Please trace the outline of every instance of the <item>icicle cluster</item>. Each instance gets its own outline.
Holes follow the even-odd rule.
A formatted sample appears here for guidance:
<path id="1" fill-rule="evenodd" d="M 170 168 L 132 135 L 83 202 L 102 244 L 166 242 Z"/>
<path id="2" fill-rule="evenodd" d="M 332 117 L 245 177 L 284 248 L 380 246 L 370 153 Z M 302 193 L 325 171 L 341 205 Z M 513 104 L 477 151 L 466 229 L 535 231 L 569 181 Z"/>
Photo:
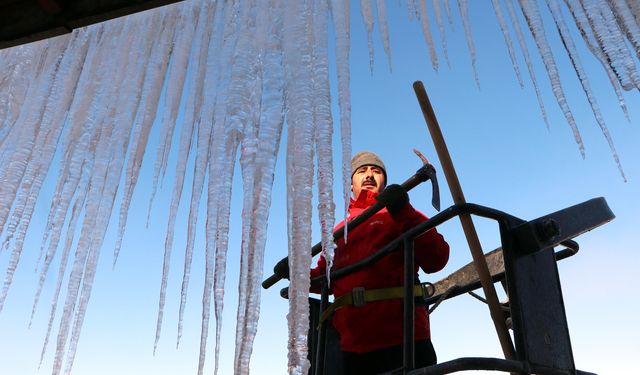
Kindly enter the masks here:
<path id="1" fill-rule="evenodd" d="M 159 127 L 160 140 L 155 159 L 150 211 L 158 183 L 164 178 L 173 137 L 178 137 L 178 156 L 166 236 L 155 345 L 160 339 L 176 219 L 187 173 L 194 174 L 191 189 L 177 338 L 179 345 L 194 252 L 194 239 L 201 197 L 207 191 L 205 274 L 198 374 L 203 374 L 212 304 L 216 321 L 215 373 L 218 369 L 233 172 L 239 158 L 243 184 L 242 241 L 236 335 L 235 373 L 247 374 L 258 320 L 264 249 L 276 158 L 285 122 L 287 133 L 286 167 L 290 258 L 289 373 L 307 374 L 308 301 L 312 201 L 315 165 L 323 249 L 329 265 L 333 255 L 332 231 L 334 219 L 331 98 L 329 89 L 328 26 L 333 25 L 337 74 L 344 210 L 349 198 L 350 123 L 351 113 L 349 86 L 350 13 L 348 0 L 267 0 L 191 1 L 77 30 L 68 35 L 0 51 L 0 227 L 8 261 L 0 294 L 0 312 L 7 298 L 37 200 L 47 173 L 58 173 L 38 261 L 39 281 L 33 304 L 32 319 L 55 256 L 60 260 L 41 359 L 55 333 L 54 375 L 72 367 L 108 224 L 121 189 L 118 231 L 114 254 L 114 266 L 120 251 L 131 202 L 153 127 Z M 523 85 L 510 29 L 514 31 L 544 118 L 548 122 L 521 25 L 527 26 L 543 59 L 554 94 L 584 155 L 580 133 L 566 100 L 553 53 L 546 35 L 541 6 L 546 6 L 599 125 L 624 178 L 615 148 L 584 71 L 565 14 L 570 14 L 583 42 L 602 64 L 625 114 L 627 110 L 620 90 L 640 89 L 640 78 L 636 64 L 640 54 L 640 6 L 633 0 L 547 0 L 543 3 L 532 0 L 492 0 L 493 5 L 517 79 Z M 450 26 L 454 25 L 450 1 L 408 1 L 409 19 L 419 19 L 434 70 L 440 66 L 430 24 L 437 24 L 444 60 L 448 63 L 443 6 Z M 391 48 L 385 0 L 360 0 L 361 12 L 367 31 L 372 70 L 374 57 L 372 37 L 376 13 L 383 46 L 391 67 Z M 476 81 L 479 85 L 467 0 L 457 0 Z M 60 308 L 62 312 L 57 330 L 53 324 Z M 195 160 L 190 172 L 188 160 Z"/>
<path id="2" fill-rule="evenodd" d="M 292 180 L 304 182 L 305 189 L 290 189 L 293 213 L 290 224 L 293 285 L 300 285 L 297 300 L 306 299 L 311 239 L 311 189 L 317 148 L 319 203 L 326 256 L 331 259 L 334 218 L 331 102 L 328 83 L 328 41 L 329 9 L 325 1 L 306 2 L 298 14 L 283 0 L 242 2 L 190 1 L 75 31 L 69 35 L 0 51 L 0 144 L 2 187 L 0 206 L 0 225 L 4 231 L 4 248 L 12 248 L 0 299 L 0 309 L 4 305 L 22 250 L 22 245 L 43 180 L 51 168 L 58 168 L 58 180 L 43 240 L 39 263 L 40 277 L 33 308 L 34 313 L 54 256 L 61 258 L 42 358 L 52 335 L 57 333 L 53 374 L 71 370 L 109 219 L 112 214 L 118 189 L 122 189 L 113 266 L 120 252 L 128 213 L 152 127 L 159 127 L 160 141 L 156 154 L 151 201 L 168 167 L 168 157 L 174 135 L 179 138 L 173 193 L 168 216 L 155 345 L 160 339 L 177 212 L 188 172 L 194 175 L 191 189 L 177 340 L 179 345 L 194 253 L 194 241 L 201 195 L 207 190 L 205 281 L 198 374 L 203 373 L 212 304 L 216 319 L 215 365 L 218 369 L 233 172 L 238 157 L 241 165 L 244 196 L 235 373 L 247 373 L 258 320 L 263 259 L 275 164 L 286 114 L 289 141 L 305 147 L 288 148 L 287 162 L 293 163 Z M 343 3 L 334 3 L 335 13 L 341 15 L 341 81 L 344 116 L 343 132 L 349 140 L 348 47 Z M 306 336 L 306 304 L 292 303 L 292 338 Z M 306 340 L 292 340 L 292 366 L 304 366 Z M 62 303 L 62 319 L 56 331 L 53 323 Z M 64 301 L 59 301 L 66 274 L 68 281 Z M 62 164 L 50 165 L 57 152 Z M 187 171 L 190 159 L 195 159 L 192 171 Z"/>

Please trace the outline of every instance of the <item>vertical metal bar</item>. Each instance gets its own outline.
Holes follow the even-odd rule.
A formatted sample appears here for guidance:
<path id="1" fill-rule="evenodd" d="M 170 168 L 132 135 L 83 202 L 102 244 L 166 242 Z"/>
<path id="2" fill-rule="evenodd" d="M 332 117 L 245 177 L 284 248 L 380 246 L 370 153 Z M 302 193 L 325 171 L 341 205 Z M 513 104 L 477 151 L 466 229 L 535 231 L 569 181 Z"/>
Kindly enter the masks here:
<path id="1" fill-rule="evenodd" d="M 326 325 L 330 324 L 328 320 L 320 324 L 317 340 L 315 370 L 314 375 L 324 375 L 325 350 L 326 342 Z M 321 283 L 321 293 L 320 306 L 319 311 L 321 315 L 328 306 L 328 298 L 329 290 L 327 281 L 323 280 Z"/>
<path id="2" fill-rule="evenodd" d="M 414 245 L 413 238 L 405 237 L 403 242 L 404 254 L 404 311 L 403 328 L 404 332 L 403 359 L 403 373 L 405 374 L 414 369 L 415 365 L 414 350 L 414 339 L 415 335 L 414 328 L 415 309 L 414 290 Z"/>

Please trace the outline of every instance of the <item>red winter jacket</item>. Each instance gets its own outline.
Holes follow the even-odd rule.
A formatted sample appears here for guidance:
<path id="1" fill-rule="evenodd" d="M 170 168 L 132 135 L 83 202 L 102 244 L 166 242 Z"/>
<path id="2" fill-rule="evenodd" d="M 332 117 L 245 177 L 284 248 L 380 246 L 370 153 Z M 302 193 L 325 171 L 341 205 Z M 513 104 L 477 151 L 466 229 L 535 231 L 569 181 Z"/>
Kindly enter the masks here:
<path id="1" fill-rule="evenodd" d="M 397 299 L 365 303 L 362 307 L 346 306 L 338 309 L 334 312 L 333 323 L 340 336 L 341 351 L 363 353 L 391 346 L 403 345 L 403 300 Z M 337 270 L 372 255 L 404 232 L 427 219 L 424 215 L 414 209 L 411 205 L 407 204 L 393 217 L 384 208 L 353 230 L 349 231 L 346 246 L 343 238 L 337 239 L 335 252 L 333 269 Z M 369 266 L 339 279 L 331 280 L 331 291 L 337 297 L 350 293 L 355 286 L 371 289 L 402 286 L 404 281 L 403 274 L 403 251 L 395 251 Z M 425 272 L 430 273 L 441 270 L 448 261 L 449 246 L 435 228 L 415 239 L 415 272 L 421 267 Z M 363 189 L 357 200 L 351 200 L 349 210 L 349 218 L 354 218 L 376 202 L 377 193 Z M 424 306 L 417 306 L 415 313 L 415 340 L 430 339 L 429 321 Z M 317 267 L 311 270 L 311 277 L 323 275 L 326 271 L 326 260 L 320 256 Z M 343 221 L 336 228 L 343 226 Z"/>

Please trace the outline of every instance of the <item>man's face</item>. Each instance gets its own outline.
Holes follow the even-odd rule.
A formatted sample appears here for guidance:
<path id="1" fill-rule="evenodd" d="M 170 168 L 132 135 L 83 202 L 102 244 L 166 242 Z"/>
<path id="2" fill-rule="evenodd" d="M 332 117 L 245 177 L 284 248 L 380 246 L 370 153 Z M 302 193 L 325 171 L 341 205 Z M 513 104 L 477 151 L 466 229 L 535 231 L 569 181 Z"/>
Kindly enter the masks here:
<path id="1" fill-rule="evenodd" d="M 352 177 L 352 191 L 356 200 L 362 190 L 368 190 L 379 193 L 384 189 L 386 183 L 384 174 L 381 168 L 376 166 L 368 165 L 360 167 L 356 170 Z"/>

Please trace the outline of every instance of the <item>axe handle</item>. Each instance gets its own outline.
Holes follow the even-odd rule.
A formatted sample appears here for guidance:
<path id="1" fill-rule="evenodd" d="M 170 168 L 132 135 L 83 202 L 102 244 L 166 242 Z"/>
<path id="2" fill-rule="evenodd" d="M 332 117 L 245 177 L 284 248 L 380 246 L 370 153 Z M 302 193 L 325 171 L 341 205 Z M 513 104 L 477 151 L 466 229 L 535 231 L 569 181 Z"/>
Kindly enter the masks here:
<path id="1" fill-rule="evenodd" d="M 506 359 L 515 359 L 514 347 L 507 329 L 504 315 L 501 309 L 476 230 L 470 215 L 466 214 L 459 216 L 465 236 L 469 245 L 474 264 L 479 277 L 502 349 Z M 413 86 L 415 92 L 440 161 L 455 204 L 466 204 L 465 198 L 438 122 L 422 82 L 416 81 Z"/>

